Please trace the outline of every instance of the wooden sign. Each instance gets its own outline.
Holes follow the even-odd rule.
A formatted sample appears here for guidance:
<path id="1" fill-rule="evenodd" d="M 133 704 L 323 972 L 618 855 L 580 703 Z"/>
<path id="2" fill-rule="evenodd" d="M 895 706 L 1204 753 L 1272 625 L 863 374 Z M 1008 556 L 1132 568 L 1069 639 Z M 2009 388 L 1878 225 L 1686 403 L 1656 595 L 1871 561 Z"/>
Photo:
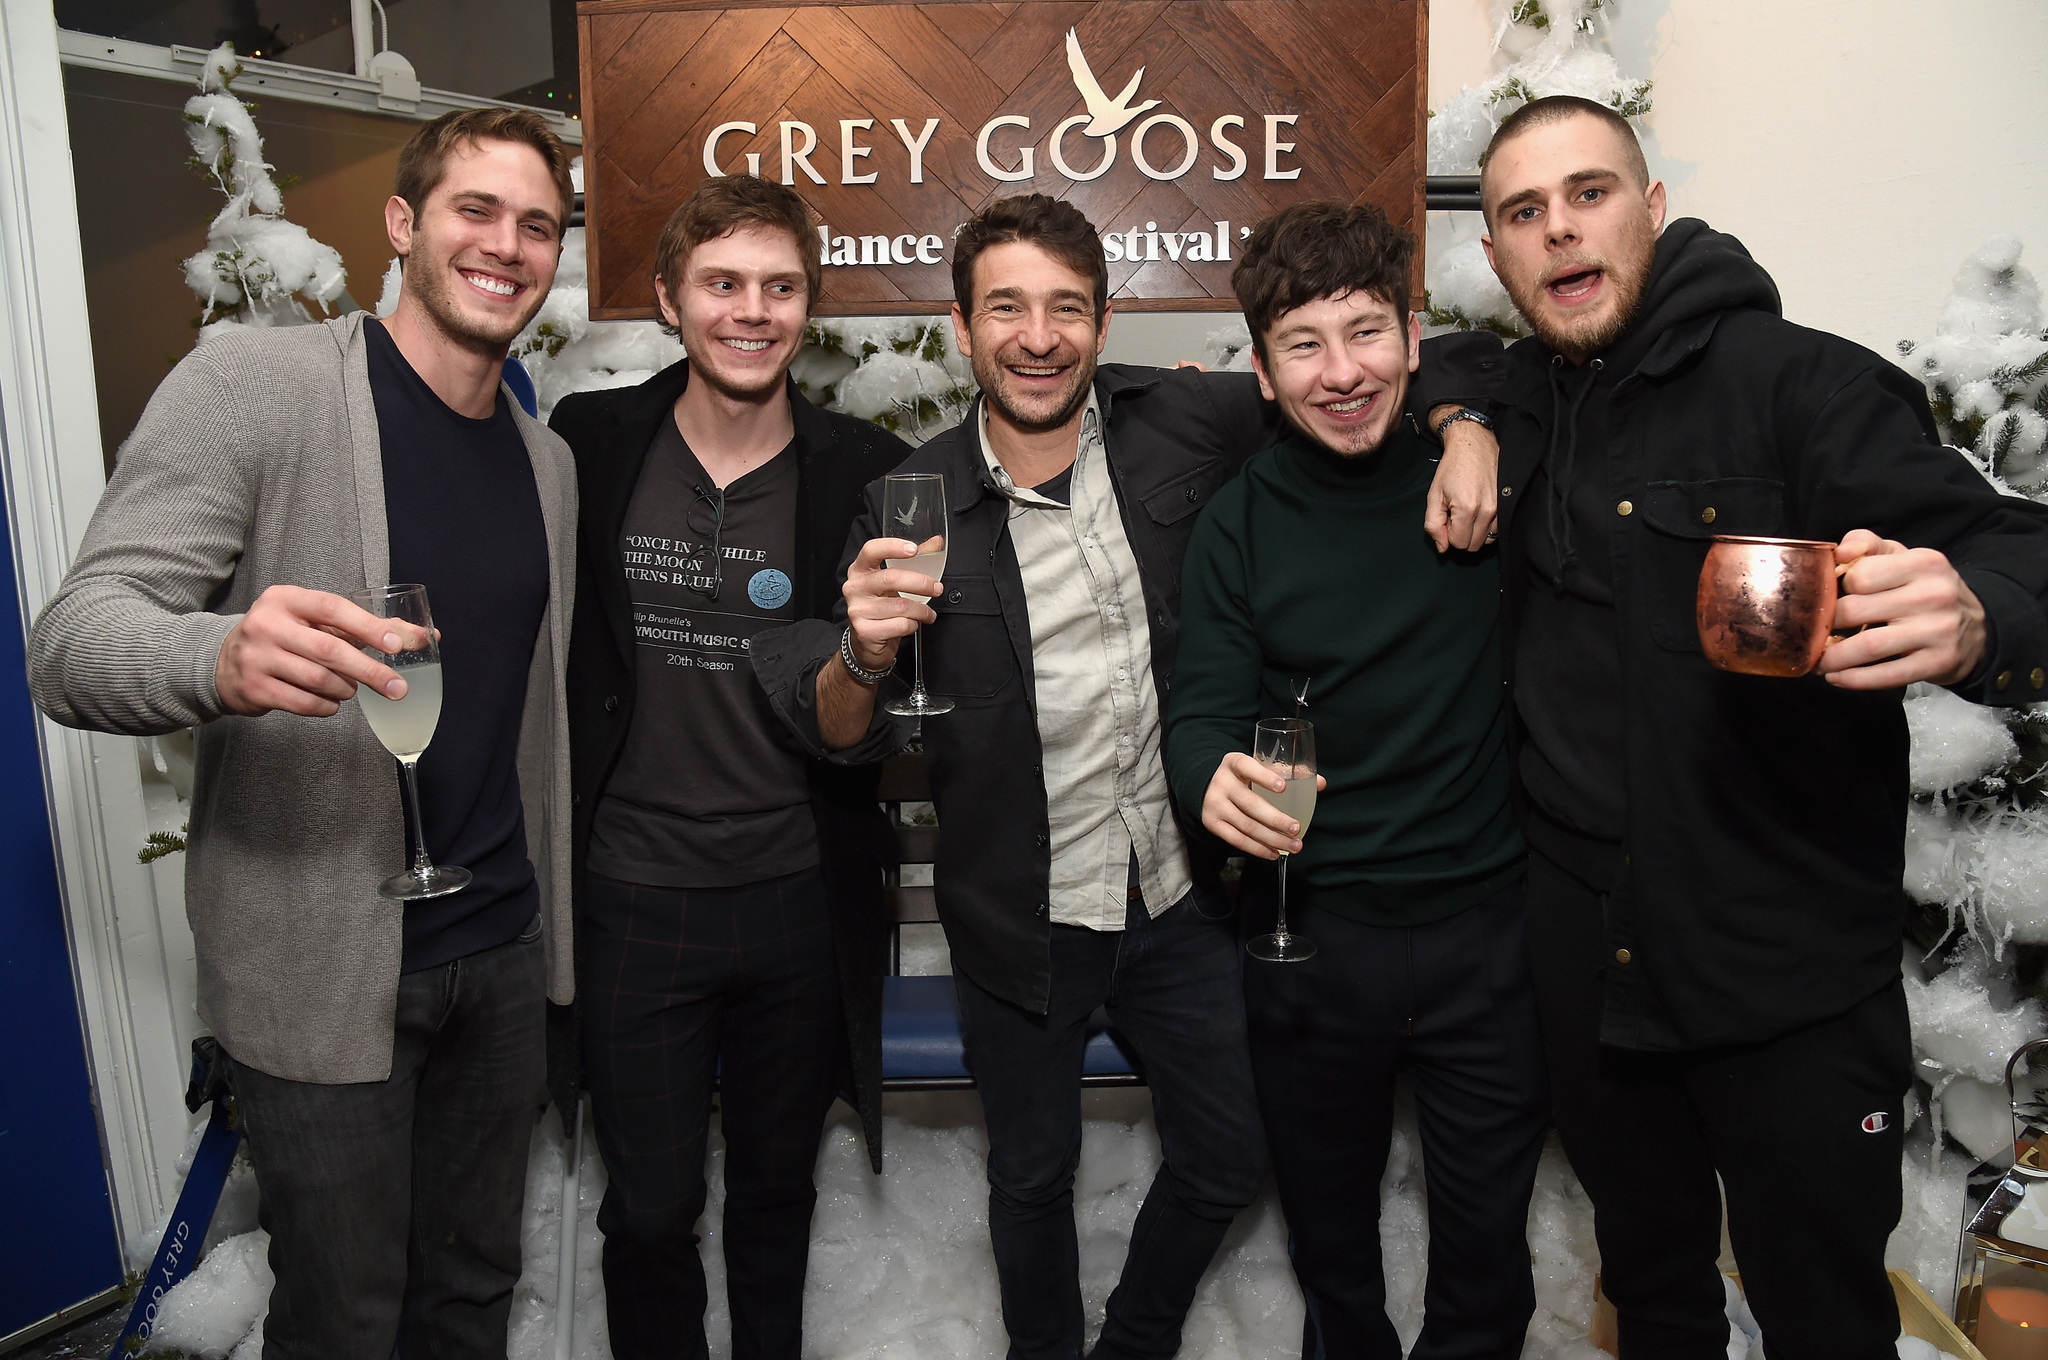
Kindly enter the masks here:
<path id="1" fill-rule="evenodd" d="M 579 12 L 591 317 L 602 320 L 655 317 L 650 261 L 659 231 L 678 202 L 709 174 L 752 173 L 795 187 L 822 217 L 817 247 L 827 266 L 819 314 L 943 313 L 953 300 L 949 263 L 953 230 L 988 200 L 1039 191 L 1074 202 L 1102 232 L 1113 299 L 1124 310 L 1236 310 L 1228 278 L 1251 226 L 1281 206 L 1312 197 L 1374 203 L 1419 234 L 1423 222 L 1426 0 L 1014 0 L 1007 2 L 869 0 L 787 6 L 751 0 L 581 0 Z"/>

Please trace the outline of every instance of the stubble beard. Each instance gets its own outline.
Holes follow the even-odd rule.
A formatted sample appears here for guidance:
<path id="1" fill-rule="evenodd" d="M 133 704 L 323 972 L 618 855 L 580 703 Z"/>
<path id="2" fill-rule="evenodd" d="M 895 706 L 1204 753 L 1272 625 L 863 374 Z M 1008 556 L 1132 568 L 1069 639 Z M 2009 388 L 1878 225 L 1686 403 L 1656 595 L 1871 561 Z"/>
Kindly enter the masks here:
<path id="1" fill-rule="evenodd" d="M 1069 388 L 1039 404 L 1041 409 L 1027 410 L 1017 404 L 1005 390 L 1007 360 L 1002 356 L 992 356 L 985 360 L 978 353 L 971 361 L 974 376 L 985 400 L 1012 426 L 1031 433 L 1040 433 L 1057 429 L 1067 423 L 1084 403 L 1092 382 L 1095 365 L 1089 356 L 1081 355 L 1073 362 Z"/>
<path id="2" fill-rule="evenodd" d="M 408 270 L 402 286 L 410 291 L 434 326 L 451 340 L 464 347 L 482 352 L 503 353 L 531 320 L 545 300 L 546 294 L 536 288 L 529 304 L 516 319 L 496 326 L 471 318 L 456 302 L 454 288 L 468 286 L 459 282 L 459 268 L 450 261 L 445 274 L 439 269 L 423 266 Z M 416 248 L 405 262 L 408 267 L 419 261 L 422 252 Z M 458 282 L 452 285 L 447 280 L 454 275 Z"/>
<path id="3" fill-rule="evenodd" d="M 1644 298 L 1655 255 L 1655 236 L 1645 230 L 1639 239 L 1626 242 L 1622 259 L 1579 254 L 1570 263 L 1601 269 L 1612 292 L 1612 305 L 1596 317 L 1577 318 L 1560 325 L 1554 312 L 1545 309 L 1546 289 L 1536 278 L 1506 284 L 1512 302 L 1540 341 L 1576 364 L 1612 346 L 1632 324 Z"/>
<path id="4" fill-rule="evenodd" d="M 741 403 L 758 402 L 782 390 L 785 386 L 787 373 L 797 354 L 797 346 L 791 346 L 788 353 L 789 361 L 780 365 L 773 373 L 752 384 L 735 380 L 724 373 L 704 355 L 691 355 L 690 375 L 692 382 L 702 382 L 720 396 L 730 401 Z M 714 339 L 707 341 L 706 350 L 718 346 L 719 342 Z"/>

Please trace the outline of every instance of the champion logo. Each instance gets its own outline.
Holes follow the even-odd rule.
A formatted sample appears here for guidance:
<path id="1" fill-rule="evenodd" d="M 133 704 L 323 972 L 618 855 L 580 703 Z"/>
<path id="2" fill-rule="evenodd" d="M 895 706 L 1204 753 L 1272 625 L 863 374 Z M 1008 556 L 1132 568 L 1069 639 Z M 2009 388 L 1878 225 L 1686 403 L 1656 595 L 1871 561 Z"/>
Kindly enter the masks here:
<path id="1" fill-rule="evenodd" d="M 1860 1126 L 1863 1131 L 1870 1134 L 1876 1134 L 1884 1131 L 1890 1126 L 1890 1120 L 1888 1114 L 1884 1112 L 1874 1112 L 1865 1116 L 1860 1122 Z"/>

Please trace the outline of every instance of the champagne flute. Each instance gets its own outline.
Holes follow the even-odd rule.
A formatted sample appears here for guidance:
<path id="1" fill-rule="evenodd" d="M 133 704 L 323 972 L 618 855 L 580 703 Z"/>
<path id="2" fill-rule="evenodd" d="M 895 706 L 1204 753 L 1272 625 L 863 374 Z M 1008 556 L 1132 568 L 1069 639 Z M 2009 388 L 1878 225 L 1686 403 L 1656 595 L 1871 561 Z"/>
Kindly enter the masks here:
<path id="1" fill-rule="evenodd" d="M 373 615 L 413 625 L 423 637 L 419 647 L 390 654 L 369 646 L 364 651 L 394 670 L 407 682 L 407 693 L 395 701 L 367 686 L 358 684 L 358 702 L 373 732 L 398 761 L 404 775 L 414 848 L 412 867 L 381 882 L 377 888 L 384 897 L 404 901 L 438 897 L 456 892 L 469 885 L 473 875 L 463 867 L 433 865 L 425 845 L 416 767 L 438 724 L 443 696 L 441 662 L 424 585 L 394 584 L 351 593 L 352 600 Z"/>
<path id="2" fill-rule="evenodd" d="M 948 520 L 944 480 L 939 473 L 890 474 L 885 480 L 883 502 L 884 529 L 919 545 L 915 557 L 885 561 L 885 567 L 916 570 L 935 579 L 941 579 L 946 565 Z M 914 661 L 914 687 L 907 699 L 890 701 L 885 711 L 901 716 L 935 716 L 954 710 L 952 699 L 928 694 L 924 687 L 922 660 L 922 626 L 913 637 Z M 929 597 L 906 595 L 923 603 L 929 603 Z"/>
<path id="3" fill-rule="evenodd" d="M 1314 814 L 1317 792 L 1316 754 L 1313 725 L 1299 718 L 1263 720 L 1257 723 L 1254 756 L 1258 762 L 1287 781 L 1285 789 L 1277 793 L 1257 783 L 1252 790 L 1298 824 L 1304 838 Z M 1280 852 L 1278 867 L 1278 914 L 1276 931 L 1248 941 L 1247 952 L 1264 961 L 1285 963 L 1303 961 L 1315 956 L 1318 947 L 1313 941 L 1288 930 L 1286 909 L 1288 852 Z"/>

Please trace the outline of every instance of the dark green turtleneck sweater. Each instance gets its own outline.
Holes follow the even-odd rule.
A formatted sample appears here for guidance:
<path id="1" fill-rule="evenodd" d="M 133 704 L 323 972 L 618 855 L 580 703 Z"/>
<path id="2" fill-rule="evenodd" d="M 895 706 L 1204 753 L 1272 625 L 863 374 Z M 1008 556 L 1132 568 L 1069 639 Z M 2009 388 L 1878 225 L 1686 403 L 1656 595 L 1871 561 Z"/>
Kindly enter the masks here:
<path id="1" fill-rule="evenodd" d="M 1306 716 L 1315 726 L 1321 773 L 1328 782 L 1289 878 L 1290 904 L 1309 904 L 1373 926 L 1410 926 L 1443 919 L 1485 899 L 1521 873 L 1524 848 L 1511 811 L 1500 654 L 1498 551 L 1437 553 L 1421 528 L 1436 450 L 1403 422 L 1380 451 L 1343 459 L 1298 436 L 1258 455 L 1214 497 L 1193 533 L 1183 569 L 1181 638 L 1166 735 L 1167 772 L 1182 809 L 1197 816 L 1209 781 L 1225 753 L 1251 750 L 1257 719 L 1292 715 L 1289 680 L 1312 679 Z"/>

